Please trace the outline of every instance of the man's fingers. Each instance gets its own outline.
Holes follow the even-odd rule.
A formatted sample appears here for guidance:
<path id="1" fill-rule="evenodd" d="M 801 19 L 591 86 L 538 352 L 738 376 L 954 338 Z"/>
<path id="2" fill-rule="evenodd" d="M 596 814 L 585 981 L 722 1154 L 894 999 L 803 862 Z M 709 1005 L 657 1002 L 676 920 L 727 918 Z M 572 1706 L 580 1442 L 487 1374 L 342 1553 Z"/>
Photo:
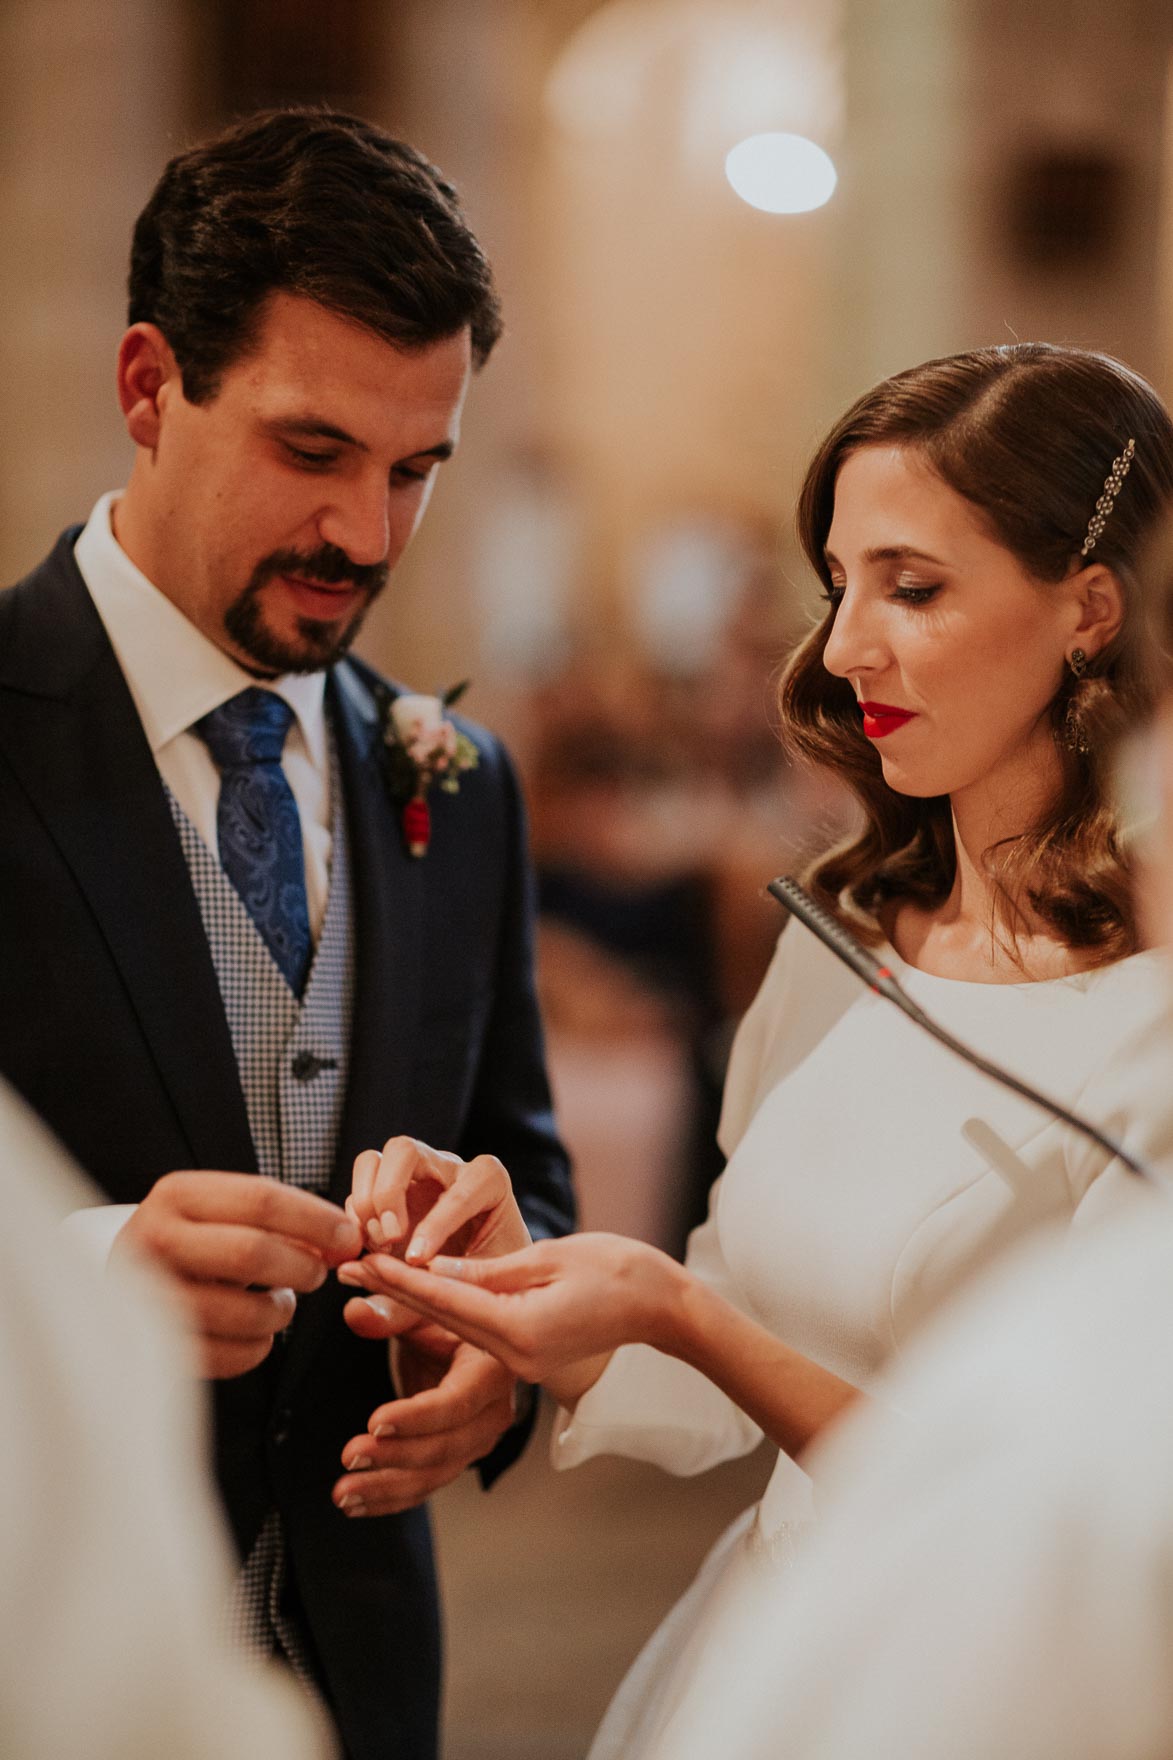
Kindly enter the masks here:
<path id="1" fill-rule="evenodd" d="M 420 1317 L 418 1311 L 385 1295 L 375 1295 L 368 1297 L 357 1297 L 344 1304 L 343 1318 L 348 1327 L 359 1337 L 380 1340 L 396 1337 L 418 1326 Z"/>
<path id="2" fill-rule="evenodd" d="M 324 1259 L 301 1244 L 255 1226 L 210 1222 L 195 1226 L 187 1219 L 157 1216 L 143 1239 L 149 1250 L 179 1276 L 200 1281 L 218 1281 L 243 1287 L 258 1285 L 266 1288 L 287 1287 L 303 1293 L 319 1288 L 328 1274 Z"/>
<path id="3" fill-rule="evenodd" d="M 502 1399 L 457 1430 L 418 1436 L 378 1439 L 368 1434 L 352 1440 L 342 1451 L 342 1465 L 350 1474 L 380 1470 L 427 1471 L 455 1466 L 459 1470 L 489 1450 L 498 1435 L 513 1421 L 511 1402 Z"/>
<path id="4" fill-rule="evenodd" d="M 361 1235 L 354 1222 L 329 1201 L 309 1191 L 258 1175 L 219 1172 L 192 1171 L 169 1174 L 155 1184 L 147 1203 L 165 1204 L 179 1215 L 193 1222 L 239 1224 L 288 1238 L 314 1250 L 332 1265 L 361 1251 Z"/>
<path id="5" fill-rule="evenodd" d="M 358 1519 L 398 1514 L 420 1506 L 438 1491 L 458 1478 L 465 1469 L 463 1465 L 454 1464 L 444 1469 L 404 1471 L 390 1470 L 338 1480 L 332 1497 L 340 1511 L 349 1518 Z"/>
<path id="6" fill-rule="evenodd" d="M 462 1346 L 455 1354 L 441 1381 L 435 1386 L 378 1408 L 369 1421 L 369 1432 L 379 1440 L 394 1437 L 438 1435 L 446 1431 L 457 1432 L 502 1401 L 508 1410 L 512 1400 L 513 1375 L 491 1356 Z"/>
<path id="7" fill-rule="evenodd" d="M 289 1287 L 266 1290 L 248 1290 L 217 1283 L 181 1285 L 197 1330 L 206 1338 L 240 1343 L 269 1341 L 292 1322 L 296 1307 L 296 1293 Z"/>
<path id="8" fill-rule="evenodd" d="M 263 1362 L 272 1349 L 272 1337 L 262 1341 L 232 1341 L 206 1338 L 199 1341 L 202 1375 L 208 1379 L 228 1379 L 243 1375 Z"/>
<path id="9" fill-rule="evenodd" d="M 347 1472 L 334 1484 L 333 1502 L 348 1516 L 359 1517 L 396 1513 L 417 1506 L 489 1452 L 513 1419 L 511 1404 L 504 1400 L 483 1412 L 473 1422 L 443 1437 L 377 1442 L 369 1436 L 355 1439 L 343 1451 Z M 370 1462 L 355 1469 L 354 1462 Z"/>

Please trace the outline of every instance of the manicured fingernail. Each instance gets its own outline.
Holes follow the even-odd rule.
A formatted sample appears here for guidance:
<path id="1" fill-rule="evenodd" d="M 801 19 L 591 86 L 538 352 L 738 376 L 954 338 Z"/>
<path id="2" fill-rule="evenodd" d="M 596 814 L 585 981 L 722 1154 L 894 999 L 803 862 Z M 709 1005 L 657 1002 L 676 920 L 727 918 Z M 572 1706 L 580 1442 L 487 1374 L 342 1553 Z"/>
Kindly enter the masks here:
<path id="1" fill-rule="evenodd" d="M 346 1470 L 353 1472 L 359 1472 L 370 1470 L 373 1465 L 372 1459 L 362 1453 L 351 1459 Z"/>
<path id="2" fill-rule="evenodd" d="M 354 1495 L 347 1495 L 340 1499 L 338 1507 L 349 1517 L 361 1516 L 367 1514 L 367 1505 L 364 1500 Z"/>
<path id="3" fill-rule="evenodd" d="M 384 1424 L 375 1428 L 372 1434 L 376 1440 L 385 1440 L 394 1437 L 396 1434 L 395 1426 L 390 1424 Z"/>
<path id="4" fill-rule="evenodd" d="M 383 1237 L 381 1224 L 378 1218 L 371 1218 L 366 1225 L 366 1234 L 369 1241 L 376 1244 L 382 1244 Z"/>
<path id="5" fill-rule="evenodd" d="M 359 1288 L 364 1287 L 362 1278 L 356 1268 L 348 1264 L 338 1267 L 336 1274 L 338 1281 L 348 1286 Z"/>
<path id="6" fill-rule="evenodd" d="M 395 1306 L 391 1299 L 384 1296 L 370 1296 L 368 1300 L 368 1306 L 383 1320 L 392 1320 L 395 1316 Z"/>
<path id="7" fill-rule="evenodd" d="M 398 1219 L 392 1211 L 383 1211 L 380 1217 L 382 1235 L 385 1241 L 392 1241 L 397 1239 L 401 1231 Z"/>
<path id="8" fill-rule="evenodd" d="M 430 1240 L 426 1237 L 417 1234 L 406 1251 L 405 1258 L 412 1261 L 416 1261 L 426 1259 L 432 1250 Z"/>
<path id="9" fill-rule="evenodd" d="M 464 1261 L 457 1258 L 440 1256 L 431 1261 L 430 1269 L 434 1273 L 444 1277 L 457 1278 L 464 1276 L 465 1272 Z"/>

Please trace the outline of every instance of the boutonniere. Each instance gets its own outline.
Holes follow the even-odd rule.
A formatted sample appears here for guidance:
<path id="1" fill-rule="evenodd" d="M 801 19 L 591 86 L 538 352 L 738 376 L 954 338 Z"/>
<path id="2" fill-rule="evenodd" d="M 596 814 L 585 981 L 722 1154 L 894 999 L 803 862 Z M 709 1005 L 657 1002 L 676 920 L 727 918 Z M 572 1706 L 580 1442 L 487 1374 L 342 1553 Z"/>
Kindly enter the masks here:
<path id="1" fill-rule="evenodd" d="M 446 793 L 458 794 L 461 776 L 479 765 L 479 753 L 473 742 L 454 725 L 447 714 L 468 688 L 468 680 L 437 696 L 412 694 L 392 695 L 391 691 L 379 692 L 379 710 L 389 790 L 401 806 L 401 822 L 406 848 L 413 857 L 420 858 L 427 854 L 431 833 L 431 818 L 427 795 L 434 782 Z"/>

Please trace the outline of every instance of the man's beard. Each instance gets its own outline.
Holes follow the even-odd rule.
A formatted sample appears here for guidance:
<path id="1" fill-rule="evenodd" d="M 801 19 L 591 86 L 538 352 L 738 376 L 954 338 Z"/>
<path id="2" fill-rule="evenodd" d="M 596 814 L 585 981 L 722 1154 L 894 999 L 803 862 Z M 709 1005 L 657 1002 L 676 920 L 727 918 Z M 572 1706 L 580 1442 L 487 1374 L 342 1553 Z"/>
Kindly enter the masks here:
<path id="1" fill-rule="evenodd" d="M 238 650 L 252 660 L 260 674 L 309 673 L 330 667 L 348 651 L 372 603 L 387 582 L 389 564 L 357 565 L 340 548 L 325 544 L 308 554 L 288 549 L 272 553 L 259 562 L 246 586 L 224 613 L 224 629 Z M 260 595 L 265 583 L 279 576 L 291 576 L 330 585 L 350 583 L 362 589 L 366 598 L 340 631 L 336 624 L 309 618 L 298 619 L 296 638 L 283 638 L 274 634 L 265 624 Z"/>

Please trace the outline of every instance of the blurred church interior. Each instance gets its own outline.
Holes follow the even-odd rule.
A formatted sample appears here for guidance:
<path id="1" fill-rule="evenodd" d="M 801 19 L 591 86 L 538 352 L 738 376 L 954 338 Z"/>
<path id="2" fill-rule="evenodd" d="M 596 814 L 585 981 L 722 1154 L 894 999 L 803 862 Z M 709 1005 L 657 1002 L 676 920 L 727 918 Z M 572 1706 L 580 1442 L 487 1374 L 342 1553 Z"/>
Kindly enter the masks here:
<path id="1" fill-rule="evenodd" d="M 508 333 L 470 398 L 463 440 L 419 536 L 361 637 L 362 653 L 423 691 L 472 678 L 467 711 L 507 737 L 526 780 L 541 899 L 541 978 L 559 1110 L 577 1160 L 585 1226 L 635 1233 L 678 1251 L 721 1163 L 714 1139 L 728 1042 L 767 965 L 779 922 L 762 885 L 847 821 L 850 806 L 786 765 L 773 733 L 772 691 L 788 646 L 814 614 L 814 587 L 791 534 L 794 493 L 818 436 L 853 396 L 890 371 L 959 348 L 1033 337 L 1111 351 L 1173 396 L 1173 13 L 1164 0 L 716 0 L 5 0 L 0 10 L 0 154 L 5 236 L 0 272 L 0 580 L 15 581 L 129 466 L 112 382 L 130 225 L 167 156 L 225 119 L 269 103 L 321 101 L 365 114 L 424 149 L 455 182 L 500 279 Z M 449 1609 L 448 1760 L 575 1760 L 629 1657 L 763 1476 L 754 1460 L 679 1485 L 629 1463 L 599 1462 L 555 1480 L 539 1446 L 486 1500 L 468 1483 L 437 1500 Z M 768 130 L 800 134 L 825 150 L 839 174 L 831 200 L 807 213 L 766 213 L 739 199 L 724 174 L 730 148 Z"/>

